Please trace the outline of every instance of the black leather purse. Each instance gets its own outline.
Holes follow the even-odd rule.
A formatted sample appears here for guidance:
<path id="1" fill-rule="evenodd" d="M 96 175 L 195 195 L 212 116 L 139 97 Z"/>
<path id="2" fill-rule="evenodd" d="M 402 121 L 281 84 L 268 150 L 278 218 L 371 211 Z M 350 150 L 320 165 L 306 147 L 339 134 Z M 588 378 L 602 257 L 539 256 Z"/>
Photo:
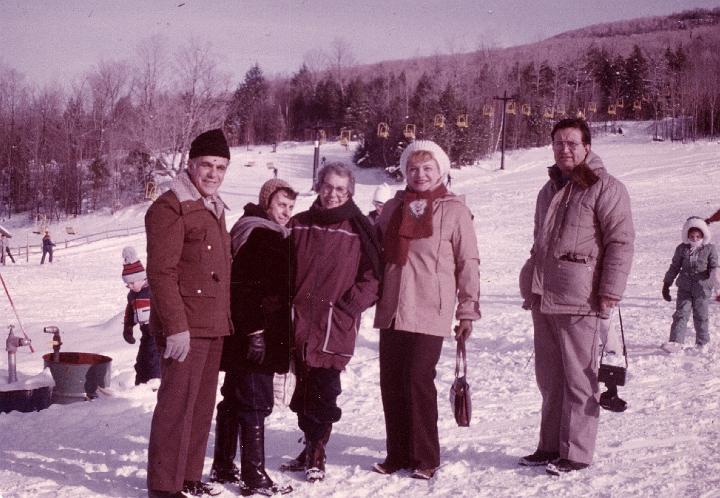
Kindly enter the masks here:
<path id="1" fill-rule="evenodd" d="M 625 366 L 608 365 L 603 363 L 605 344 L 603 344 L 598 375 L 598 381 L 607 385 L 620 386 L 624 386 L 626 382 L 627 370 L 628 366 L 626 345 L 625 343 L 622 319 L 619 307 L 618 308 L 618 315 L 619 319 L 623 350 L 623 355 L 625 362 Z"/>
<path id="2" fill-rule="evenodd" d="M 450 389 L 450 402 L 457 425 L 461 427 L 468 427 L 470 424 L 472 410 L 470 386 L 467 381 L 467 364 L 466 357 L 465 338 L 457 340 L 455 376 L 455 379 Z M 462 363 L 463 367 L 462 377 L 460 374 L 460 363 Z"/>

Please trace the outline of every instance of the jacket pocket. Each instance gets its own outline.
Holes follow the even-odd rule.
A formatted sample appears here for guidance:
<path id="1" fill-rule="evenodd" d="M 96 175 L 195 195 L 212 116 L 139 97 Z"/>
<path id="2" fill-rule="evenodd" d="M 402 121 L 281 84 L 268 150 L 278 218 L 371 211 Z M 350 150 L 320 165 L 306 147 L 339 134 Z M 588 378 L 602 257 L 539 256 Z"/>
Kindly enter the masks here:
<path id="1" fill-rule="evenodd" d="M 327 317 L 323 324 L 324 328 L 324 335 L 322 347 L 322 352 L 347 357 L 352 357 L 354 350 L 356 337 L 358 332 L 357 319 L 349 315 L 343 311 L 331 305 L 328 310 Z"/>
<path id="2" fill-rule="evenodd" d="M 204 242 L 206 237 L 206 231 L 201 229 L 194 228 L 187 231 L 184 238 L 181 258 L 183 261 L 196 263 L 201 261 L 202 258 Z"/>
<path id="3" fill-rule="evenodd" d="M 557 304 L 575 306 L 587 306 L 591 304 L 590 300 L 593 289 L 593 264 L 582 262 L 578 260 L 570 261 L 572 260 L 559 259 L 552 262 L 550 268 L 545 277 L 545 289 L 553 295 L 553 301 Z"/>

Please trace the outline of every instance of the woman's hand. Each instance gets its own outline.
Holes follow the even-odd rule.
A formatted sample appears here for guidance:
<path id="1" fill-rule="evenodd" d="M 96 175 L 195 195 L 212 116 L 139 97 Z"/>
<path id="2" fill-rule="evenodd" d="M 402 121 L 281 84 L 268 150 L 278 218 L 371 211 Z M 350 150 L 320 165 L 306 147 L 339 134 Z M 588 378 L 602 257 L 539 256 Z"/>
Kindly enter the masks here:
<path id="1" fill-rule="evenodd" d="M 460 319 L 458 325 L 454 328 L 455 334 L 455 339 L 458 340 L 462 339 L 467 340 L 470 336 L 472 332 L 473 326 L 472 320 L 468 319 Z"/>

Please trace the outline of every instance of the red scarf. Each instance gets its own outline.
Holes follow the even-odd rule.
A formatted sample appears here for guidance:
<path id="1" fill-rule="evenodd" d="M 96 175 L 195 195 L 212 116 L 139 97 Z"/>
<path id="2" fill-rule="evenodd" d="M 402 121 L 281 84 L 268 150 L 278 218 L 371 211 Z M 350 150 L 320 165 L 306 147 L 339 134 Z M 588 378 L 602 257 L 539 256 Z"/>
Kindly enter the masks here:
<path id="1" fill-rule="evenodd" d="M 447 188 L 442 184 L 431 191 L 417 192 L 406 189 L 402 204 L 396 208 L 392 214 L 385 234 L 384 245 L 385 262 L 398 264 L 402 266 L 406 264 L 408 255 L 410 241 L 414 239 L 427 238 L 433 236 L 433 201 L 448 193 Z"/>

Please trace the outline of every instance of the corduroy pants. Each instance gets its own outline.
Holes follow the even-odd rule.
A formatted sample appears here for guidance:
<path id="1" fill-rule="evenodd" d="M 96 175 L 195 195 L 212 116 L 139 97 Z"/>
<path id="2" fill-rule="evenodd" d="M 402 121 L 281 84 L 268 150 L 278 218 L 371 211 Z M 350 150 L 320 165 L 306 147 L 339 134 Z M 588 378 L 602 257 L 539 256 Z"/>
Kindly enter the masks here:
<path id="1" fill-rule="evenodd" d="M 599 417 L 599 389 L 597 380 L 599 344 L 606 323 L 596 316 L 550 315 L 533 311 L 535 362 L 536 380 L 542 396 L 541 426 L 538 449 L 547 452 L 559 452 L 560 457 L 582 463 L 590 464 L 594 453 Z"/>
<path id="2" fill-rule="evenodd" d="M 394 466 L 421 469 L 434 469 L 440 465 L 440 450 L 437 423 L 438 419 L 437 392 L 434 381 L 436 374 L 436 366 L 442 350 L 443 337 L 383 328 L 380 332 L 379 350 L 380 354 L 380 386 L 386 426 L 387 448 L 386 462 Z"/>
<path id="3" fill-rule="evenodd" d="M 162 358 L 161 363 L 161 381 L 151 426 L 148 456 L 148 489 L 175 492 L 182 490 L 183 482 L 201 480 L 206 450 L 215 402 L 223 337 L 213 338 L 191 338 L 190 351 L 184 362 Z M 164 343 L 160 348 L 161 355 L 164 351 Z"/>

